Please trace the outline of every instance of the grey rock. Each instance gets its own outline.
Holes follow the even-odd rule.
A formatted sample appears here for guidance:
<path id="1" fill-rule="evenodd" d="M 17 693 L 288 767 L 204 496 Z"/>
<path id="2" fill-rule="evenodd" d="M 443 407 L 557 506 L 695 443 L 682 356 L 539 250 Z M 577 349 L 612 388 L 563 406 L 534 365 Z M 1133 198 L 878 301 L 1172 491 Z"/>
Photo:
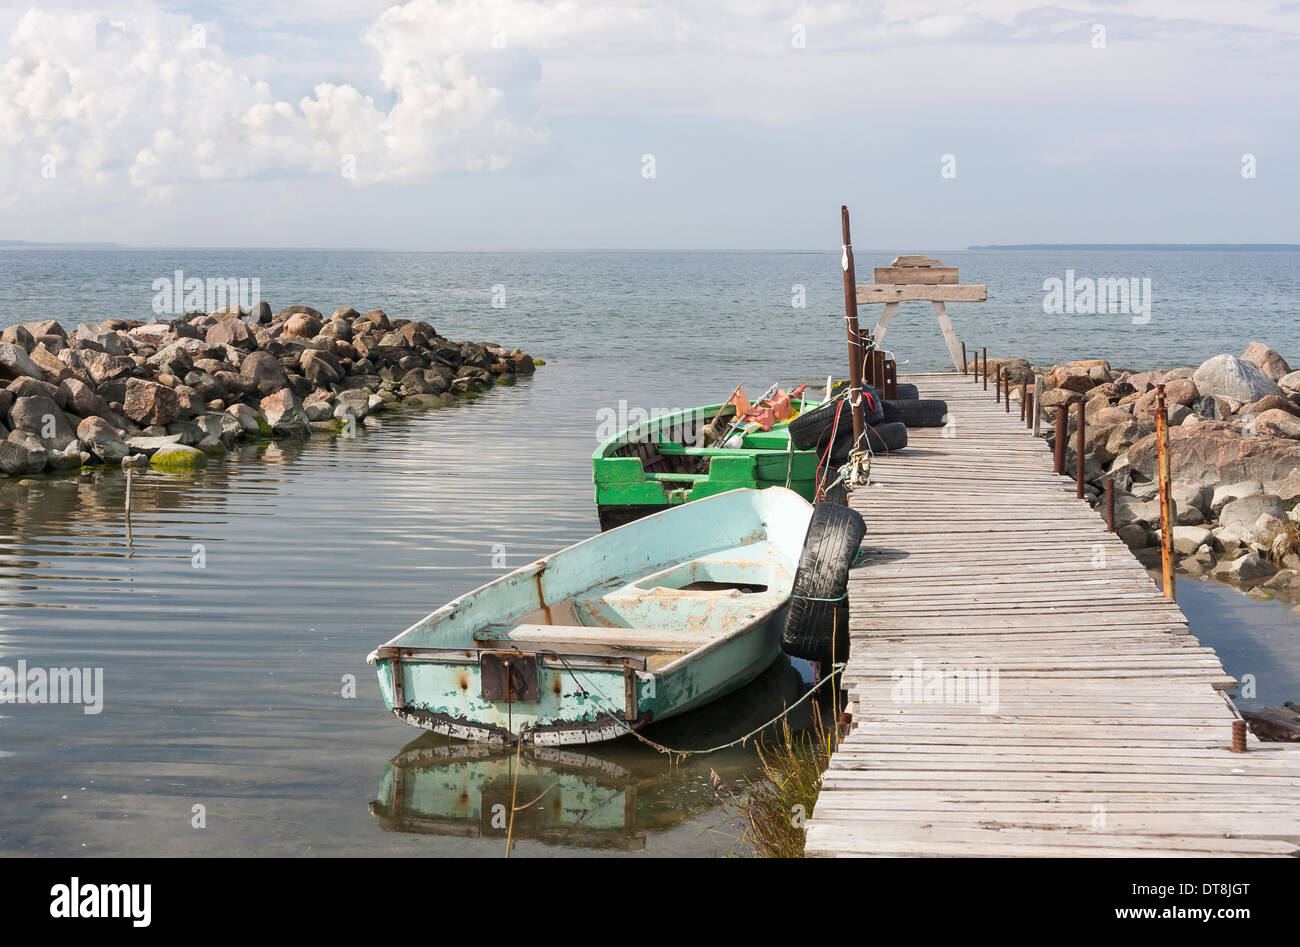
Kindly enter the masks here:
<path id="1" fill-rule="evenodd" d="M 118 463 L 128 456 L 128 449 L 126 443 L 109 423 L 100 417 L 86 417 L 78 426 L 76 433 L 79 441 L 89 447 L 92 452 L 106 463 Z"/>
<path id="2" fill-rule="evenodd" d="M 1248 403 L 1256 401 L 1270 394 L 1282 394 L 1277 382 L 1267 376 L 1258 365 L 1233 356 L 1224 354 L 1213 357 L 1202 364 L 1193 375 L 1197 390 L 1201 393 Z"/>

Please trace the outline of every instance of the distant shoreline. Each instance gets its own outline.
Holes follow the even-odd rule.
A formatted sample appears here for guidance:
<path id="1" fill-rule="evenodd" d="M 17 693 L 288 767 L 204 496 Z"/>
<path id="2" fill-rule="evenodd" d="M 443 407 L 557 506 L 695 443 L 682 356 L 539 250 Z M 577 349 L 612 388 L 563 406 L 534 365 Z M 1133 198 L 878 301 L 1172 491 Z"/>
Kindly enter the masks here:
<path id="1" fill-rule="evenodd" d="M 1263 243 L 1259 244 L 1179 244 L 1151 243 L 1127 244 L 1082 244 L 1023 244 L 1001 245 L 979 245 L 969 246 L 967 250 L 1066 250 L 1070 251 L 1089 250 L 1107 250 L 1130 251 L 1136 250 L 1197 251 L 1300 251 L 1300 244 Z"/>

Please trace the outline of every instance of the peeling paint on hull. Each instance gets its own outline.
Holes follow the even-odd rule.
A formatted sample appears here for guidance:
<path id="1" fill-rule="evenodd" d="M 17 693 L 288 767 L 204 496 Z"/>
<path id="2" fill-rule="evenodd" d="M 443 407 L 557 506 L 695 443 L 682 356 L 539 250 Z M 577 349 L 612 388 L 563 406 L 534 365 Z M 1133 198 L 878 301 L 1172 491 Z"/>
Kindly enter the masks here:
<path id="1" fill-rule="evenodd" d="M 520 739 L 531 745 L 589 744 L 612 739 L 726 696 L 761 673 L 779 654 L 779 632 L 812 507 L 794 492 L 775 487 L 766 491 L 737 490 L 640 520 L 569 547 L 453 601 L 372 653 L 383 699 L 394 714 L 412 725 L 463 740 L 510 746 Z"/>

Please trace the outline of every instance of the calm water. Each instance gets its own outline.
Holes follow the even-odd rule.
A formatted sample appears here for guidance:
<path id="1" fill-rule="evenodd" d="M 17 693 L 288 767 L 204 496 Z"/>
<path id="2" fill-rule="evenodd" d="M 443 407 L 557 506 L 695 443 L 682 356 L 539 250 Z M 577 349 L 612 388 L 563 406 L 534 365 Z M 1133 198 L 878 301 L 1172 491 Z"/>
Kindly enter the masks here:
<path id="1" fill-rule="evenodd" d="M 0 324 L 54 316 L 68 325 L 110 317 L 148 318 L 158 276 L 257 277 L 272 308 L 303 301 L 326 311 L 345 304 L 431 321 L 445 336 L 516 344 L 550 363 L 514 388 L 444 410 L 398 414 L 354 440 L 316 438 L 236 453 L 193 478 L 147 473 L 137 479 L 130 537 L 122 518 L 124 478 L 114 471 L 46 480 L 31 489 L 0 479 L 0 664 L 103 666 L 106 709 L 92 717 L 73 707 L 3 706 L 0 728 L 0 854 L 500 854 L 505 843 L 484 813 L 511 781 L 512 759 L 428 738 L 385 714 L 364 655 L 440 603 L 499 574 L 494 555 L 510 569 L 596 531 L 588 464 L 598 429 L 620 400 L 650 412 L 720 400 L 740 381 L 753 391 L 841 372 L 843 354 L 838 253 L 445 254 L 251 251 L 0 251 L 0 270 L 10 298 Z M 1192 364 L 1258 337 L 1300 362 L 1296 303 L 1300 256 L 1284 253 L 964 253 L 937 253 L 969 282 L 989 283 L 989 303 L 950 306 L 961 338 L 1042 362 L 1102 354 L 1118 365 Z M 710 766 L 733 782 L 754 771 L 744 749 L 675 768 L 639 744 L 615 743 L 579 753 L 524 757 L 519 785 L 547 791 L 547 805 L 518 828 L 521 854 L 605 853 L 710 854 L 729 847 L 708 777 Z M 1221 652 L 1230 673 L 1257 675 L 1259 704 L 1300 697 L 1297 615 L 1284 605 L 1254 603 L 1228 588 L 1187 580 L 1179 588 L 1196 634 Z M 1127 316 L 1045 316 L 1042 280 L 1075 275 L 1152 277 L 1156 305 L 1150 324 L 1135 327 Z M 699 747 L 737 736 L 799 694 L 799 671 L 783 662 L 727 705 L 666 725 L 661 741 Z M 888 339 L 906 370 L 941 369 L 946 352 L 928 307 L 901 310 Z M 792 285 L 805 286 L 807 309 L 790 307 Z M 195 804 L 206 806 L 207 829 L 190 827 Z M 341 697 L 347 674 L 358 681 L 355 699 Z M 497 285 L 505 287 L 505 308 L 490 305 Z M 860 269 L 893 255 L 863 253 Z"/>

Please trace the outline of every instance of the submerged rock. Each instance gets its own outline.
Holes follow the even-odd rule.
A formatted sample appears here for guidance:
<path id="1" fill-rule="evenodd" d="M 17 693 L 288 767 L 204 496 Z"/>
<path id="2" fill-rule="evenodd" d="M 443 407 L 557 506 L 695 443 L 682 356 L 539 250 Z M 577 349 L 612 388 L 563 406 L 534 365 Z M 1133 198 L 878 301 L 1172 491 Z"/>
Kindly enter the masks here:
<path id="1" fill-rule="evenodd" d="M 155 451 L 150 458 L 150 466 L 157 469 L 170 472 L 195 470 L 207 465 L 207 455 L 197 448 L 179 444 L 168 444 Z"/>

